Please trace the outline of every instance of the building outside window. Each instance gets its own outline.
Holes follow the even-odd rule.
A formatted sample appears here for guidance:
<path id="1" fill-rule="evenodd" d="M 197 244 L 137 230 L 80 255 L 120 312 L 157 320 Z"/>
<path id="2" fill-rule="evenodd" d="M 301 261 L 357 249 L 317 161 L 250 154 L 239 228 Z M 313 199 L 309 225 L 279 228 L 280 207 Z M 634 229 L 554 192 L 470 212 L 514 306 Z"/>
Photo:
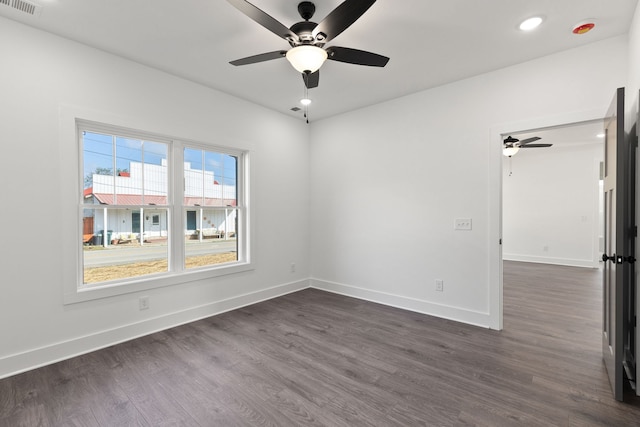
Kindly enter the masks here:
<path id="1" fill-rule="evenodd" d="M 242 176 L 246 154 L 238 150 L 213 149 L 209 146 L 136 133 L 108 126 L 80 122 L 78 128 L 81 150 L 83 187 L 81 196 L 82 228 L 82 276 L 78 288 L 85 289 L 101 285 L 124 284 L 133 280 L 147 279 L 209 269 L 221 269 L 248 261 L 245 239 L 239 238 L 247 228 L 244 220 L 247 216 L 244 198 L 246 193 Z"/>

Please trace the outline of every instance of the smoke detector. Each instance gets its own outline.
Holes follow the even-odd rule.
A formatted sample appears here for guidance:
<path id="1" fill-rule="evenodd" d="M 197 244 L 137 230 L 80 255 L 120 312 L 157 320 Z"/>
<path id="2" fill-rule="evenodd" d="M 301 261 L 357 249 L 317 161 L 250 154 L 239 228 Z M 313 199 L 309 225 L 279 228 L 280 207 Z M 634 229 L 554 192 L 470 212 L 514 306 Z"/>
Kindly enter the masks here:
<path id="1" fill-rule="evenodd" d="M 577 24 L 573 27 L 572 32 L 574 34 L 580 35 L 585 34 L 590 31 L 595 27 L 595 21 L 593 20 L 587 20 Z"/>

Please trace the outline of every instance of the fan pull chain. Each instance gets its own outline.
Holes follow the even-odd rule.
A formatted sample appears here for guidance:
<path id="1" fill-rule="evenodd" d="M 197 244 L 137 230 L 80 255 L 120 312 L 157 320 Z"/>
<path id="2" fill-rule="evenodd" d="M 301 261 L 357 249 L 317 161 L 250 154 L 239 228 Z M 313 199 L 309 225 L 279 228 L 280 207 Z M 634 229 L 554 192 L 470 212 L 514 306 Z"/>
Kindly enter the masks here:
<path id="1" fill-rule="evenodd" d="M 309 124 L 308 111 L 308 104 L 304 106 L 304 116 L 306 120 L 306 123 Z M 304 90 L 304 99 L 309 99 L 308 96 L 308 85 L 305 81 Z M 307 73 L 307 78 L 308 80 L 309 76 Z"/>
<path id="2" fill-rule="evenodd" d="M 512 156 L 509 156 L 509 176 L 512 176 Z"/>

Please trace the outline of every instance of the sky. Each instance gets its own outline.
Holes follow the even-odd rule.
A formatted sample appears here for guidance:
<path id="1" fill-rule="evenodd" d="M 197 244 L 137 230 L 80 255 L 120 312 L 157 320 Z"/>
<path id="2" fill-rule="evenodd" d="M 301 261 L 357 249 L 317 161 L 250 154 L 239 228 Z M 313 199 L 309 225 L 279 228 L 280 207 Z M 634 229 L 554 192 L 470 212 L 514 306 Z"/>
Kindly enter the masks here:
<path id="1" fill-rule="evenodd" d="M 168 156 L 169 145 L 165 143 L 133 139 L 92 132 L 84 131 L 82 140 L 83 148 L 83 172 L 84 178 L 91 175 L 99 168 L 114 170 L 114 150 L 115 152 L 115 170 L 120 171 L 129 171 L 130 162 L 142 162 L 150 164 L 160 165 Z M 217 183 L 236 186 L 236 174 L 237 158 L 231 155 L 194 148 L 184 148 L 184 161 L 190 163 L 192 170 L 203 170 L 213 172 Z M 85 189 L 92 184 L 85 182 Z"/>

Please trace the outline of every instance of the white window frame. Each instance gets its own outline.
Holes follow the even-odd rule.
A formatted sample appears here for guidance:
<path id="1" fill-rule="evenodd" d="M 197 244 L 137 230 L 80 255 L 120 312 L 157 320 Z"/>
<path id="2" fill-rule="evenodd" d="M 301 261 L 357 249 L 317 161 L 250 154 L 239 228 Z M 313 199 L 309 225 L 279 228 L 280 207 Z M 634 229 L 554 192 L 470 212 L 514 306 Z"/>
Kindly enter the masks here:
<path id="1" fill-rule="evenodd" d="M 243 272 L 253 269 L 251 253 L 250 191 L 249 168 L 250 154 L 248 150 L 237 149 L 137 130 L 114 123 L 83 118 L 73 108 L 61 108 L 61 140 L 66 139 L 63 149 L 76 164 L 72 170 L 76 171 L 75 185 L 69 186 L 71 174 L 63 171 L 61 187 L 74 189 L 74 198 L 75 222 L 72 233 L 65 233 L 66 237 L 63 241 L 63 250 L 71 248 L 71 236 L 73 236 L 73 256 L 65 257 L 64 276 L 64 304 L 70 304 L 131 293 L 140 292 L 160 287 L 171 286 Z M 83 171 L 82 134 L 84 130 L 170 144 L 167 160 L 169 166 L 168 179 L 168 219 L 170 236 L 168 250 L 170 271 L 146 276 L 142 276 L 83 286 L 82 210 L 90 206 L 83 204 Z M 236 206 L 238 218 L 237 243 L 238 254 L 236 262 L 200 267 L 196 269 L 186 269 L 184 264 L 185 256 L 185 243 L 184 226 L 187 218 L 182 203 L 183 197 L 184 151 L 185 147 L 217 152 L 237 157 L 237 199 Z M 71 200 L 69 191 L 65 191 L 62 198 L 67 201 Z M 74 144 L 70 144 L 68 139 L 73 131 Z M 69 230 L 70 221 L 66 221 L 63 230 Z M 72 145 L 76 154 L 70 154 Z M 73 129 L 69 129 L 72 121 Z"/>

